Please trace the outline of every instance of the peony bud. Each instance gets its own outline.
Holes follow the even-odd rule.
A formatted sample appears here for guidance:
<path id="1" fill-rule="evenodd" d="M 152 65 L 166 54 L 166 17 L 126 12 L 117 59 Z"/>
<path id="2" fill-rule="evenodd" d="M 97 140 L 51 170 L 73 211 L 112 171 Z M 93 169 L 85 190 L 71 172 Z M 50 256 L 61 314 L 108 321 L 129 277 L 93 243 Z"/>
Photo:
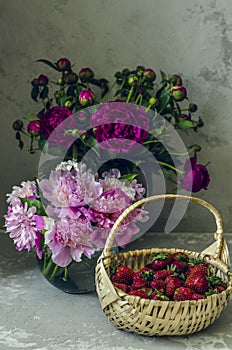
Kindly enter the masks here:
<path id="1" fill-rule="evenodd" d="M 65 83 L 64 79 L 61 77 L 57 79 L 57 84 L 60 85 L 64 85 Z"/>
<path id="2" fill-rule="evenodd" d="M 183 84 L 183 80 L 182 79 L 179 75 L 175 74 L 174 74 L 170 76 L 169 81 L 173 86 L 181 86 Z"/>
<path id="3" fill-rule="evenodd" d="M 44 86 L 48 84 L 49 80 L 47 76 L 41 74 L 38 78 L 38 83 L 40 86 Z"/>
<path id="4" fill-rule="evenodd" d="M 185 114 L 181 114 L 180 117 L 180 119 L 186 120 L 190 120 L 191 118 L 189 115 Z"/>
<path id="5" fill-rule="evenodd" d="M 34 136 L 38 136 L 40 131 L 40 120 L 32 120 L 34 121 L 30 121 L 27 127 L 27 130 L 30 135 Z"/>
<path id="6" fill-rule="evenodd" d="M 145 67 L 141 66 L 137 66 L 136 70 L 136 74 L 138 77 L 142 77 L 143 76 Z"/>
<path id="7" fill-rule="evenodd" d="M 23 122 L 22 121 L 18 119 L 18 120 L 15 121 L 12 125 L 13 129 L 16 131 L 21 131 L 23 128 Z"/>
<path id="8" fill-rule="evenodd" d="M 57 61 L 56 65 L 57 63 L 57 65 L 61 71 L 67 71 L 71 69 L 71 62 L 66 58 L 61 58 Z"/>
<path id="9" fill-rule="evenodd" d="M 144 72 L 144 76 L 145 80 L 152 82 L 153 81 L 156 79 L 156 74 L 152 69 L 148 68 L 149 69 L 145 69 Z"/>
<path id="10" fill-rule="evenodd" d="M 193 113 L 197 111 L 198 107 L 196 104 L 192 103 L 190 103 L 189 106 L 189 111 Z"/>
<path id="11" fill-rule="evenodd" d="M 66 83 L 70 85 L 76 84 L 78 80 L 78 75 L 75 73 L 71 71 L 66 73 L 64 78 L 65 82 Z"/>
<path id="12" fill-rule="evenodd" d="M 175 100 L 179 102 L 183 101 L 187 96 L 187 91 L 185 87 L 183 86 L 173 86 L 171 89 L 171 93 Z"/>
<path id="13" fill-rule="evenodd" d="M 191 157 L 187 163 L 187 160 L 184 166 L 184 170 L 186 171 L 185 175 L 182 180 L 181 183 L 182 188 L 188 191 L 197 192 L 198 192 L 202 189 L 206 190 L 210 181 L 210 177 L 207 169 L 204 165 L 200 164 L 196 164 L 196 159 L 195 157 Z M 190 160 L 190 165 L 189 163 Z"/>
<path id="14" fill-rule="evenodd" d="M 64 103 L 64 105 L 65 107 L 70 108 L 72 105 L 72 101 L 68 100 Z"/>
<path id="15" fill-rule="evenodd" d="M 94 73 L 91 69 L 87 67 L 88 68 L 82 68 L 79 73 L 80 80 L 83 82 L 88 82 L 93 79 L 94 75 Z"/>
<path id="16" fill-rule="evenodd" d="M 124 70 L 123 68 L 122 75 L 126 77 L 127 76 L 130 74 L 130 70 L 127 68 L 125 68 Z"/>
<path id="17" fill-rule="evenodd" d="M 80 111 L 79 113 L 78 111 L 77 117 L 82 121 L 86 120 L 86 113 L 84 111 Z"/>
<path id="18" fill-rule="evenodd" d="M 156 98 L 152 97 L 149 99 L 149 105 L 155 105 L 159 102 L 158 101 Z"/>
<path id="19" fill-rule="evenodd" d="M 132 76 L 128 78 L 128 84 L 132 86 L 132 85 L 136 85 L 138 82 L 138 78 L 136 76 Z"/>
<path id="20" fill-rule="evenodd" d="M 93 103 L 93 102 L 95 98 L 95 94 L 90 90 L 82 90 L 79 94 L 79 103 L 83 106 L 85 106 L 89 104 Z"/>

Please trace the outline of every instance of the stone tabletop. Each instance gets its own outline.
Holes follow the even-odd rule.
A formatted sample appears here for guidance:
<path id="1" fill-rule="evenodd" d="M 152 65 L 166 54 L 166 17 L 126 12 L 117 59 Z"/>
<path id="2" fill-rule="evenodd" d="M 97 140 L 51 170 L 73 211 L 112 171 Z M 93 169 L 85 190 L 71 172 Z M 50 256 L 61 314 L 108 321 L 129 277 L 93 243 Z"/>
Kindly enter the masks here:
<path id="1" fill-rule="evenodd" d="M 232 303 L 223 311 L 219 319 L 215 321 L 213 325 L 198 333 L 186 336 L 158 337 L 147 337 L 125 332 L 114 327 L 108 320 L 101 309 L 96 293 L 91 293 L 83 295 L 76 295 L 66 294 L 49 284 L 40 273 L 33 253 L 16 252 L 12 242 L 5 233 L 0 233 L 0 350 L 134 350 L 163 349 L 182 350 L 194 350 L 232 349 Z M 169 248 L 173 247 L 199 251 L 209 246 L 213 239 L 212 234 L 176 233 L 165 234 L 148 233 L 141 238 L 130 244 L 130 249 L 153 247 L 162 247 Z M 230 251 L 232 247 L 232 234 L 225 235 Z"/>

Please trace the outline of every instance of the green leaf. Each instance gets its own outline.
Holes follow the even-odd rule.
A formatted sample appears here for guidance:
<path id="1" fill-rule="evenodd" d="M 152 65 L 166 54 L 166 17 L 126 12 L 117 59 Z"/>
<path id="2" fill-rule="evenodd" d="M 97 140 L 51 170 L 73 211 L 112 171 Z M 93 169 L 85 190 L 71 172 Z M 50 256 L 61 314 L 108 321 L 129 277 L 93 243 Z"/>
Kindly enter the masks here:
<path id="1" fill-rule="evenodd" d="M 159 111 L 157 112 L 161 112 L 168 104 L 170 100 L 170 95 L 166 93 L 164 94 L 162 94 L 159 100 L 159 104 L 157 110 Z"/>
<path id="2" fill-rule="evenodd" d="M 22 118 L 28 121 L 40 120 L 40 119 L 37 115 L 33 114 L 30 114 Z"/>
<path id="3" fill-rule="evenodd" d="M 167 77 L 166 73 L 161 70 L 160 71 L 162 82 L 166 82 L 167 81 Z"/>
<path id="4" fill-rule="evenodd" d="M 48 97 L 49 89 L 47 85 L 45 86 L 44 86 L 40 93 L 39 98 L 43 100 Z"/>
<path id="5" fill-rule="evenodd" d="M 41 201 L 36 199 L 24 198 L 20 198 L 21 201 L 24 206 L 27 202 L 27 204 L 29 208 L 34 207 L 36 207 L 36 214 L 42 216 L 46 216 L 46 213 L 43 205 Z"/>
<path id="6" fill-rule="evenodd" d="M 36 102 L 37 102 L 37 98 L 39 94 L 39 87 L 38 86 L 34 86 L 31 91 L 31 98 Z"/>
<path id="7" fill-rule="evenodd" d="M 131 182 L 135 179 L 136 176 L 138 176 L 138 174 L 124 174 L 126 175 L 122 175 L 119 179 L 121 180 L 125 180 Z"/>
<path id="8" fill-rule="evenodd" d="M 68 96 L 75 97 L 76 93 L 75 95 L 75 87 L 73 86 L 69 86 L 66 93 L 67 95 Z"/>
<path id="9" fill-rule="evenodd" d="M 49 66 L 59 72 L 61 71 L 58 66 L 54 63 L 53 63 L 50 61 L 46 59 L 39 59 L 34 62 L 41 62 Z"/>

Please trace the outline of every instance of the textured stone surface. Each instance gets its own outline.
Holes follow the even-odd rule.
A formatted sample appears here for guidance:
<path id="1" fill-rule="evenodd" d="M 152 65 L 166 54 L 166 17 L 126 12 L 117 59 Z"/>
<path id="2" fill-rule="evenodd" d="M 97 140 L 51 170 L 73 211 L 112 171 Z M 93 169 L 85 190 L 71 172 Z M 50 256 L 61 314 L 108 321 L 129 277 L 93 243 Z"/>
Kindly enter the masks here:
<path id="1" fill-rule="evenodd" d="M 65 294 L 49 284 L 42 276 L 38 268 L 33 253 L 16 252 L 12 242 L 5 234 L 0 233 L 0 250 L 0 308 L 1 312 L 0 321 L 0 350 L 65 350 L 110 350 L 148 350 L 156 348 L 160 349 L 189 350 L 197 349 L 202 350 L 231 350 L 232 334 L 232 304 L 230 303 L 213 325 L 198 333 L 187 336 L 160 337 L 146 337 L 124 332 L 119 330 L 110 324 L 102 311 L 96 294 L 75 295 Z M 212 234 L 205 234 L 199 237 L 199 234 L 156 234 L 148 233 L 146 236 L 133 243 L 128 249 L 145 248 L 150 247 L 183 248 L 200 251 L 206 248 L 213 241 Z M 230 249 L 232 245 L 232 234 L 225 236 Z"/>
<path id="2" fill-rule="evenodd" d="M 231 111 L 232 64 L 232 2 L 228 0 L 207 0 L 201 1 L 171 0 L 129 0 L 125 1 L 101 0 L 94 1 L 90 0 L 10 0 L 0 2 L 0 20 L 1 40 L 0 67 L 1 136 L 0 140 L 2 168 L 0 182 L 1 218 L 6 209 L 4 202 L 5 193 L 10 191 L 12 185 L 36 175 L 38 157 L 19 151 L 11 127 L 13 121 L 31 112 L 35 112 L 39 109 L 30 99 L 30 81 L 42 71 L 46 74 L 50 70 L 37 63 L 32 63 L 39 58 L 48 58 L 55 61 L 60 57 L 67 56 L 76 64 L 77 69 L 84 66 L 90 66 L 99 74 L 111 79 L 115 71 L 125 66 L 132 67 L 141 64 L 152 67 L 156 70 L 162 69 L 170 73 L 174 72 L 183 73 L 191 99 L 199 104 L 199 112 L 204 118 L 205 126 L 193 140 L 202 144 L 203 150 L 200 158 L 201 162 L 211 161 L 209 168 L 212 178 L 208 191 L 202 191 L 199 195 L 216 205 L 223 214 L 226 230 L 230 231 L 232 185 L 230 187 L 232 134 Z M 209 231 L 206 212 L 198 216 L 198 223 L 194 229 L 200 231 Z M 197 215 L 194 208 L 183 221 L 179 229 L 185 231 L 190 229 L 188 219 Z M 192 144 L 191 136 L 187 143 Z"/>

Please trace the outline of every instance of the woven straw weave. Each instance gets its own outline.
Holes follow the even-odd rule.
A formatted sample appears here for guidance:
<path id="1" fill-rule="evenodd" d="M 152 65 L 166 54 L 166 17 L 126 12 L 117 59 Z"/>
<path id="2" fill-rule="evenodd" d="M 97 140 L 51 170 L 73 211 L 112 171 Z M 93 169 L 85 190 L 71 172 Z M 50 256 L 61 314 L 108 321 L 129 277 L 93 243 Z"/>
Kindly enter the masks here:
<path id="1" fill-rule="evenodd" d="M 232 274 L 230 270 L 229 254 L 226 242 L 223 236 L 223 232 L 221 216 L 215 208 L 207 202 L 195 197 L 168 194 L 154 196 L 143 199 L 135 203 L 125 210 L 116 221 L 109 235 L 103 251 L 97 263 L 95 276 L 96 288 L 100 303 L 104 313 L 113 324 L 120 329 L 127 331 L 149 336 L 158 335 L 182 335 L 197 332 L 205 328 L 214 322 L 220 315 L 222 311 L 228 304 L 232 290 Z M 115 256 L 111 256 L 111 250 L 117 230 L 125 218 L 137 207 L 147 202 L 160 199 L 173 199 L 171 198 L 183 199 L 196 202 L 209 209 L 215 217 L 217 229 L 215 235 L 215 241 L 212 245 L 202 252 L 197 252 L 181 249 L 168 249 L 164 248 L 160 249 L 155 248 L 131 251 L 119 254 Z M 162 251 L 172 253 L 179 251 L 183 251 L 191 258 L 203 257 L 210 267 L 212 273 L 219 276 L 228 284 L 228 288 L 221 293 L 213 295 L 201 300 L 175 301 L 166 301 L 150 300 L 127 294 L 113 285 L 110 279 L 110 267 L 112 263 L 119 260 L 123 265 L 127 265 L 136 271 L 151 261 L 152 253 Z"/>

